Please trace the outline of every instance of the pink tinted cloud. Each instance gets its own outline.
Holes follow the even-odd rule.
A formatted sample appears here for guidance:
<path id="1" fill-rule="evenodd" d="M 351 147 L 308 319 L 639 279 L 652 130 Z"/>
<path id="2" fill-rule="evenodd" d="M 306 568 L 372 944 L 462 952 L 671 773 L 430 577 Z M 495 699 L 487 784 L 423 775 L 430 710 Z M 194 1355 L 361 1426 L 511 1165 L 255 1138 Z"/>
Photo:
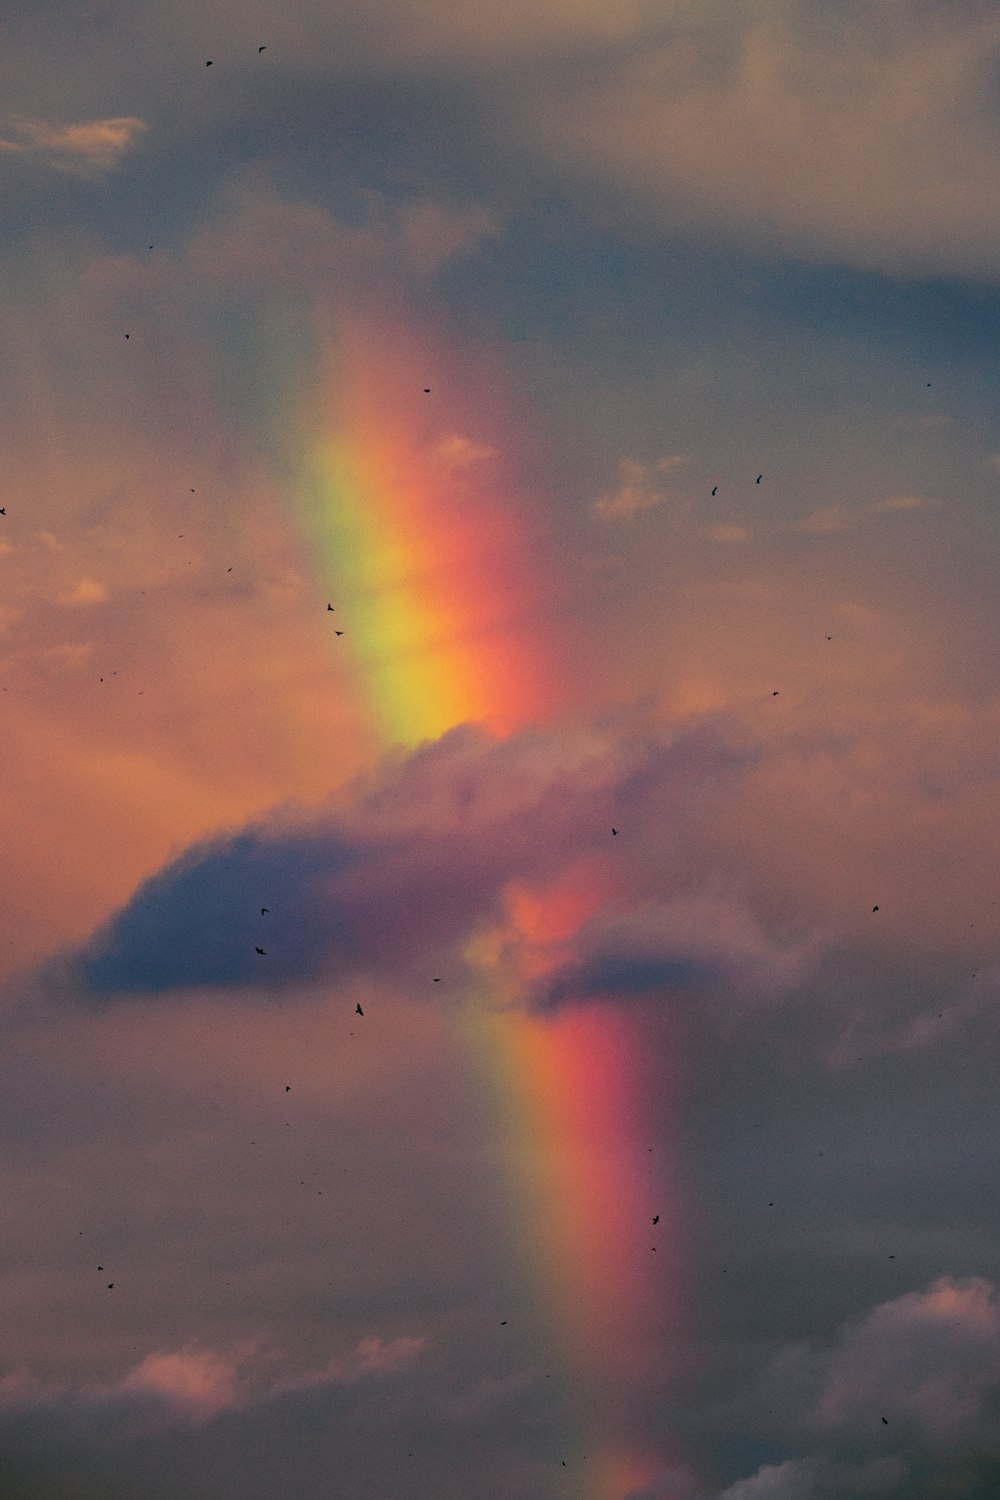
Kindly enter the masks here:
<path id="1" fill-rule="evenodd" d="M 288 1371 L 289 1358 L 253 1339 L 224 1350 L 195 1343 L 151 1352 L 115 1381 L 46 1382 L 24 1370 L 14 1371 L 0 1382 L 0 1408 L 20 1411 L 41 1410 L 55 1403 L 83 1409 L 92 1406 L 135 1427 L 133 1418 L 141 1411 L 143 1428 L 174 1425 L 201 1427 L 228 1413 L 240 1412 L 289 1395 L 332 1386 L 354 1386 L 391 1376 L 415 1363 L 427 1347 L 424 1339 L 403 1336 L 386 1340 L 372 1335 L 320 1367 Z"/>

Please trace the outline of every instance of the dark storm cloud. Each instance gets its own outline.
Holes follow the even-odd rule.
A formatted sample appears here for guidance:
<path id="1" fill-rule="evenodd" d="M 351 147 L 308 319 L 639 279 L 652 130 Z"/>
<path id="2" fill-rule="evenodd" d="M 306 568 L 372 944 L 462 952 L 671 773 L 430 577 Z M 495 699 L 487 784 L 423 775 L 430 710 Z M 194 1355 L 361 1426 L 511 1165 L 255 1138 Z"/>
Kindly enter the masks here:
<path id="1" fill-rule="evenodd" d="M 96 996 L 127 992 L 152 994 L 197 987 L 253 987 L 356 973 L 403 978 L 431 959 L 455 958 L 478 922 L 497 914 L 504 886 L 514 878 L 545 879 L 582 855 L 607 854 L 612 820 L 625 814 L 633 828 L 663 821 L 684 787 L 693 793 L 742 774 L 753 755 L 728 744 L 722 725 L 674 740 L 583 731 L 562 741 L 532 730 L 501 744 L 464 728 L 390 765 L 340 811 L 264 826 L 193 849 L 144 885 L 77 956 L 60 965 L 60 981 Z"/>
<path id="2" fill-rule="evenodd" d="M 540 983 L 535 999 L 543 1009 L 571 1000 L 622 998 L 689 993 L 707 1001 L 712 988 L 739 999 L 740 1007 L 764 995 L 786 992 L 800 975 L 811 953 L 802 940 L 781 942 L 767 936 L 742 909 L 717 899 L 690 900 L 680 894 L 671 904 L 648 901 L 625 911 L 607 911 L 583 928 L 573 943 L 577 957 L 559 966 Z"/>

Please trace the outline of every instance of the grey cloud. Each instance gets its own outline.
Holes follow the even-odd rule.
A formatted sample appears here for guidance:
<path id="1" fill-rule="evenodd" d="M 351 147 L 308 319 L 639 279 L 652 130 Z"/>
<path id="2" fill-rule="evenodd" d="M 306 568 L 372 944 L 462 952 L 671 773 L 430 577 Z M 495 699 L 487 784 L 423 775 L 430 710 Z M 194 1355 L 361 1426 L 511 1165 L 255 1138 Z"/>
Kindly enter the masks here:
<path id="1" fill-rule="evenodd" d="M 624 738 L 620 728 L 571 732 L 558 738 L 535 730 L 498 743 L 470 729 L 457 730 L 409 756 L 390 760 L 370 783 L 356 787 L 339 809 L 286 817 L 194 848 L 149 881 L 84 947 L 51 967 L 46 982 L 100 996 L 118 993 L 153 994 L 200 987 L 228 988 L 280 984 L 348 974 L 376 974 L 391 982 L 430 962 L 460 961 L 461 950 L 477 923 L 497 913 L 505 885 L 514 878 L 544 879 L 584 853 L 608 852 L 611 823 L 626 808 L 633 827 L 660 823 L 684 786 L 690 795 L 744 773 L 748 752 L 726 746 L 723 725 L 676 738 Z"/>
<path id="2" fill-rule="evenodd" d="M 754 1476 L 737 1481 L 717 1496 L 717 1500 L 859 1500 L 865 1496 L 875 1497 L 897 1489 L 906 1476 L 906 1465 L 897 1458 L 877 1459 L 865 1465 L 837 1464 L 821 1457 L 812 1456 L 762 1466 Z"/>
<path id="3" fill-rule="evenodd" d="M 775 940 L 762 931 L 749 914 L 731 903 L 709 899 L 695 900 L 679 896 L 669 903 L 648 902 L 626 913 L 609 911 L 581 931 L 574 945 L 575 956 L 555 969 L 542 983 L 536 999 L 544 1008 L 570 1000 L 640 996 L 658 992 L 704 992 L 712 986 L 724 988 L 728 1005 L 734 1002 L 741 1011 L 747 1002 L 787 991 L 801 976 L 813 951 L 812 944 Z"/>

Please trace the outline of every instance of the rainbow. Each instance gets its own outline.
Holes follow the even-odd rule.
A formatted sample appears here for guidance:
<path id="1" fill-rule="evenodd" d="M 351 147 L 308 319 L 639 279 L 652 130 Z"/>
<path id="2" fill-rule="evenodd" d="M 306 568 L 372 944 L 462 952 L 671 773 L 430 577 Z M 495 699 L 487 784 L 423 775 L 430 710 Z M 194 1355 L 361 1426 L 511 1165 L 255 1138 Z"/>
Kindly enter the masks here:
<path id="1" fill-rule="evenodd" d="M 386 311 L 379 317 L 322 310 L 317 313 L 317 379 L 295 425 L 296 487 L 308 547 L 315 549 L 350 659 L 378 746 L 415 745 L 471 720 L 502 734 L 556 712 L 559 692 L 538 646 L 546 628 L 537 545 L 517 496 L 509 458 L 492 431 L 504 418 L 496 392 L 459 354 Z M 615 1391 L 627 1389 L 671 1254 L 665 1225 L 652 1229 L 650 1178 L 637 1095 L 637 1040 L 632 1021 L 604 1007 L 580 1007 L 544 1019 L 506 1001 L 517 981 L 498 961 L 513 931 L 536 952 L 571 935 L 602 898 L 601 872 L 579 868 L 548 890 L 510 890 L 505 929 L 477 934 L 466 955 L 480 984 L 456 1018 L 470 1062 L 492 1107 L 517 1235 L 511 1245 L 533 1290 L 548 1349 L 574 1391 L 579 1430 L 567 1438 L 575 1497 L 618 1500 L 648 1484 L 661 1462 L 639 1450 Z"/>

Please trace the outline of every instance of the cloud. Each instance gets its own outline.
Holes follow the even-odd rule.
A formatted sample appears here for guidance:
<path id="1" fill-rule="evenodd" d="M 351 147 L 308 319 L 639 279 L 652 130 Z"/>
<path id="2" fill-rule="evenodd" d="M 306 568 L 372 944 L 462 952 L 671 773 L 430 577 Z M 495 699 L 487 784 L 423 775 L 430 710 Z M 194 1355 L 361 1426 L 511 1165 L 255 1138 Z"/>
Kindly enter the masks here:
<path id="1" fill-rule="evenodd" d="M 621 725 L 568 728 L 558 735 L 530 729 L 501 742 L 466 726 L 406 756 L 388 757 L 379 774 L 357 785 L 326 811 L 290 813 L 192 848 L 152 879 L 78 951 L 49 968 L 46 982 L 97 996 L 159 993 L 190 988 L 254 988 L 353 975 L 377 976 L 394 984 L 448 961 L 460 966 L 471 937 L 483 927 L 509 921 L 507 893 L 518 882 L 540 891 L 583 859 L 607 859 L 611 823 L 625 815 L 630 826 L 661 825 L 684 786 L 692 799 L 706 779 L 740 777 L 753 754 L 728 743 L 723 722 L 676 736 L 638 729 L 630 740 Z M 732 912 L 693 905 L 652 915 L 640 908 L 628 932 L 657 928 L 647 959 L 662 966 L 672 937 L 683 935 L 692 964 L 726 953 L 763 972 L 779 961 L 758 933 Z M 511 929 L 511 951 L 531 951 L 531 940 Z M 698 940 L 699 923 L 711 930 Z"/>
<path id="2" fill-rule="evenodd" d="M 708 539 L 729 545 L 740 544 L 748 540 L 751 534 L 749 528 L 738 524 L 715 523 L 705 527 L 703 533 Z"/>
<path id="3" fill-rule="evenodd" d="M 845 1330 L 827 1362 L 824 1387 L 809 1420 L 819 1427 L 858 1429 L 871 1423 L 874 1410 L 892 1421 L 910 1421 L 933 1443 L 950 1442 L 981 1429 L 991 1401 L 1000 1396 L 1000 1304 L 994 1287 L 984 1279 L 941 1277 L 923 1292 L 910 1293 L 876 1307 L 866 1318 Z"/>
<path id="4" fill-rule="evenodd" d="M 690 504 L 689 497 L 672 491 L 663 481 L 665 477 L 678 465 L 687 461 L 685 456 L 675 455 L 661 458 L 652 464 L 644 464 L 629 458 L 622 459 L 619 466 L 619 486 L 599 498 L 594 504 L 595 512 L 606 519 L 634 516 L 640 512 L 670 503 L 677 509 L 688 509 Z"/>
<path id="5" fill-rule="evenodd" d="M 881 1458 L 864 1465 L 837 1464 L 821 1457 L 812 1456 L 763 1466 L 752 1477 L 739 1480 L 719 1494 L 715 1500 L 860 1500 L 864 1496 L 878 1496 L 896 1488 L 906 1477 L 906 1466 L 897 1457 Z"/>
<path id="6" fill-rule="evenodd" d="M 113 1423 L 118 1420 L 147 1431 L 176 1424 L 197 1429 L 228 1413 L 246 1411 L 289 1396 L 330 1387 L 353 1387 L 391 1377 L 414 1363 L 427 1348 L 423 1338 L 399 1337 L 388 1340 L 367 1336 L 352 1349 L 321 1366 L 288 1370 L 288 1356 L 253 1339 L 223 1351 L 195 1343 L 149 1353 L 115 1381 L 47 1384 L 25 1370 L 12 1371 L 0 1384 L 0 1410 L 23 1413 L 58 1407 L 78 1415 L 91 1408 Z"/>
<path id="7" fill-rule="evenodd" d="M 487 461 L 497 456 L 497 450 L 487 445 L 477 444 L 468 438 L 458 434 L 450 434 L 437 445 L 436 454 L 448 467 L 461 469 L 473 464 Z"/>
<path id="8" fill-rule="evenodd" d="M 42 121 L 19 117 L 8 119 L 6 126 L 10 138 L 0 138 L 0 152 L 27 156 L 58 171 L 85 177 L 99 177 L 113 171 L 147 128 L 146 121 L 130 116 L 87 121 L 66 126 L 56 126 Z"/>
<path id="9" fill-rule="evenodd" d="M 910 495 L 900 495 L 876 499 L 863 505 L 850 506 L 837 502 L 826 505 L 787 525 L 785 529 L 794 532 L 802 532 L 810 534 L 833 534 L 845 532 L 873 522 L 886 515 L 908 514 L 933 508 L 935 502 L 922 497 Z"/>
<path id="10" fill-rule="evenodd" d="M 88 578 L 82 578 L 57 596 L 60 603 L 73 605 L 103 602 L 107 597 L 107 591 L 101 583 Z"/>
<path id="11" fill-rule="evenodd" d="M 1000 200 L 994 169 L 999 127 L 991 80 L 1000 54 L 1000 24 L 990 8 L 974 4 L 948 12 L 891 2 L 862 17 L 857 8 L 756 0 L 735 20 L 725 4 L 674 7 L 645 45 L 606 49 L 586 67 L 547 76 L 547 89 L 521 102 L 525 125 L 555 161 L 589 186 L 598 182 L 626 218 L 642 213 L 673 233 L 683 227 L 774 253 L 897 272 L 995 277 L 1000 271 L 994 231 Z"/>
<path id="12" fill-rule="evenodd" d="M 208 1421 L 226 1411 L 236 1409 L 240 1403 L 239 1376 L 246 1359 L 233 1354 L 223 1355 L 215 1351 L 186 1347 L 176 1351 L 151 1353 L 126 1374 L 115 1389 L 120 1395 L 151 1396 L 193 1424 Z"/>
<path id="13" fill-rule="evenodd" d="M 784 992 L 801 977 L 808 961 L 810 945 L 788 942 L 782 944 L 767 936 L 746 912 L 720 900 L 679 898 L 671 902 L 648 902 L 627 912 L 605 910 L 574 937 L 574 958 L 555 967 L 539 984 L 536 1003 L 545 1008 L 572 1000 L 625 998 L 672 993 L 708 994 L 714 989 L 745 1000 Z"/>
<path id="14" fill-rule="evenodd" d="M 188 252 L 188 267 L 203 287 L 225 287 L 226 294 L 266 287 L 270 292 L 295 290 L 328 291 L 332 281 L 367 287 L 381 301 L 388 286 L 426 282 L 449 263 L 472 253 L 484 241 L 500 234 L 501 220 L 497 212 L 475 202 L 453 202 L 427 195 L 395 201 L 371 189 L 363 192 L 360 222 L 341 224 L 321 205 L 303 198 L 291 199 L 279 192 L 266 169 L 255 165 L 237 174 L 224 190 L 211 218 L 193 235 Z M 130 261 L 126 272 L 135 274 Z"/>
<path id="15" fill-rule="evenodd" d="M 924 1288 L 879 1303 L 862 1316 L 842 1325 L 830 1348 L 786 1344 L 753 1379 L 753 1388 L 718 1410 L 711 1423 L 729 1432 L 753 1433 L 770 1448 L 782 1447 L 793 1456 L 765 1460 L 752 1475 L 735 1480 L 715 1495 L 715 1500 L 841 1500 L 884 1495 L 927 1498 L 948 1492 L 941 1486 L 963 1475 L 960 1492 L 978 1499 L 992 1493 L 988 1477 L 998 1457 L 995 1414 L 1000 1404 L 1000 1304 L 995 1287 L 984 1278 L 940 1276 Z"/>

